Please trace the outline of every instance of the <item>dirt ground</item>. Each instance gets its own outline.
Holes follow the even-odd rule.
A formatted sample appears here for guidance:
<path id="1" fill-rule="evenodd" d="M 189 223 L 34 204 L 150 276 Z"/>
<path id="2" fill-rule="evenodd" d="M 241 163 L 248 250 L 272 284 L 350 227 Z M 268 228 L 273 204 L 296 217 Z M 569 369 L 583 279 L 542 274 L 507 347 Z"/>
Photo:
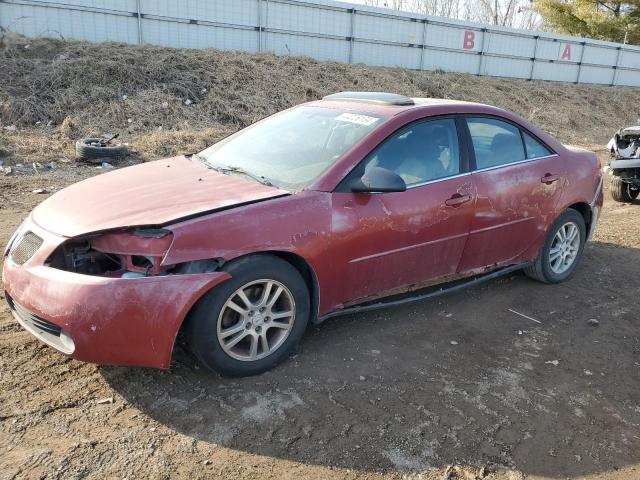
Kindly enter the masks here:
<path id="1" fill-rule="evenodd" d="M 639 328 L 640 204 L 615 204 L 606 192 L 605 208 L 595 240 L 589 246 L 573 280 L 558 286 L 542 285 L 517 274 L 440 299 L 382 311 L 333 319 L 307 333 L 300 352 L 276 370 L 251 379 L 229 379 L 207 375 L 186 352 L 178 351 L 170 371 L 135 368 L 99 367 L 70 360 L 35 340 L 17 325 L 3 301 L 0 308 L 0 478 L 67 478 L 378 479 L 530 479 L 599 478 L 632 480 L 640 478 L 640 341 Z M 24 216 L 49 193 L 97 172 L 96 168 L 64 166 L 53 172 L 0 177 L 0 244 L 4 244 Z M 588 324 L 589 319 L 598 319 L 599 327 Z M 35 189 L 46 189 L 46 194 L 31 193 Z M 535 318 L 539 324 L 511 311 Z"/>

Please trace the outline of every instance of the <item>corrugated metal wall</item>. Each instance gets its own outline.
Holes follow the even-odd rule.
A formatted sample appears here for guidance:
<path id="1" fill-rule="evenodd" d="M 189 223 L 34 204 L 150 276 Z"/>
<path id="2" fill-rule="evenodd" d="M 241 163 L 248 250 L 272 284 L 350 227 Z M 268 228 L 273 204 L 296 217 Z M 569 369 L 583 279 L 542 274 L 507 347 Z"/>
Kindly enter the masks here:
<path id="1" fill-rule="evenodd" d="M 174 47 L 209 48 L 255 52 L 271 52 L 281 55 L 304 55 L 323 60 L 428 70 L 437 69 L 483 75 L 609 85 L 640 86 L 640 47 L 484 25 L 434 17 L 429 17 L 333 1 L 257 0 L 0 0 L 0 26 L 31 37 L 63 37 L 97 42 L 114 41 L 134 44 L 143 43 Z"/>

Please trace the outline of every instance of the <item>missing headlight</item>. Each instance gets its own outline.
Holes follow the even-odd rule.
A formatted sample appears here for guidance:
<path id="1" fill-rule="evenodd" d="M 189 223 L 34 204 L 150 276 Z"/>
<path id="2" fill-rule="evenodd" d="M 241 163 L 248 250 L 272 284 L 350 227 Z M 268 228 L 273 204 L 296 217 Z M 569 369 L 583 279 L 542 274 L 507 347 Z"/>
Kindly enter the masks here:
<path id="1" fill-rule="evenodd" d="M 183 275 L 205 273 L 218 271 L 225 263 L 224 258 L 201 259 L 178 264 L 166 265 L 161 263 L 173 240 L 173 236 L 170 231 L 158 229 L 137 229 L 100 234 L 69 240 L 56 249 L 46 263 L 50 267 L 81 274 L 116 278 L 131 279 L 163 275 Z"/>
<path id="2" fill-rule="evenodd" d="M 137 255 L 133 255 L 129 258 L 131 258 L 131 263 L 133 267 L 144 269 L 150 269 L 154 267 L 154 257 L 149 257 Z"/>
<path id="3" fill-rule="evenodd" d="M 164 274 L 168 268 L 174 266 L 162 266 L 162 260 L 171 244 L 173 237 L 170 231 L 159 229 L 136 229 L 122 231 L 110 232 L 67 241 L 52 254 L 48 262 L 51 267 L 83 274 L 114 277 L 121 277 L 126 273 L 135 273 L 143 276 Z"/>
<path id="4" fill-rule="evenodd" d="M 56 250 L 49 258 L 47 263 L 50 267 L 77 273 L 92 275 L 117 276 L 123 269 L 123 262 L 119 256 L 102 252 L 92 249 L 89 241 L 85 240 L 67 242 Z"/>

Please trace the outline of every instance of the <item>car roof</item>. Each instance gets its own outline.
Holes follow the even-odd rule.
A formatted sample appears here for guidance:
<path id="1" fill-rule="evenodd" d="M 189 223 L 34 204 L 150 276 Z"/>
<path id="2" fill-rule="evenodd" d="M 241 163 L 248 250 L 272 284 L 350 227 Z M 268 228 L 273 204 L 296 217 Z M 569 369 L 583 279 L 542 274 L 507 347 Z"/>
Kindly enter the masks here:
<path id="1" fill-rule="evenodd" d="M 408 97 L 396 94 L 384 92 L 341 92 L 336 94 L 329 95 L 320 100 L 308 103 L 309 105 L 371 113 L 384 116 L 394 116 L 403 112 L 417 108 L 434 107 L 441 111 L 448 106 L 452 107 L 452 113 L 466 110 L 476 113 L 483 110 L 491 114 L 501 113 L 502 110 L 492 106 L 474 102 L 468 102 L 450 99 L 418 97 Z"/>

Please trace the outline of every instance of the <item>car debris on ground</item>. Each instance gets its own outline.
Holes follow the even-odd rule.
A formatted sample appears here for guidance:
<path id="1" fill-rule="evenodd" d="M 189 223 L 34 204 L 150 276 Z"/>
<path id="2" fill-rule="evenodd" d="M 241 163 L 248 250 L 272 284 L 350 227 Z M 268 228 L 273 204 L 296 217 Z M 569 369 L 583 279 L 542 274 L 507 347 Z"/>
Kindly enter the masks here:
<path id="1" fill-rule="evenodd" d="M 128 153 L 128 145 L 125 143 L 112 144 L 110 143 L 120 135 L 118 134 L 105 134 L 98 138 L 85 138 L 81 139 L 76 142 L 76 154 L 79 159 L 94 163 L 103 164 L 106 159 L 123 159 Z"/>
<path id="2" fill-rule="evenodd" d="M 536 319 L 529 316 L 523 314 L 512 309 L 508 309 L 510 312 L 527 319 L 539 324 L 543 323 L 542 322 Z"/>

